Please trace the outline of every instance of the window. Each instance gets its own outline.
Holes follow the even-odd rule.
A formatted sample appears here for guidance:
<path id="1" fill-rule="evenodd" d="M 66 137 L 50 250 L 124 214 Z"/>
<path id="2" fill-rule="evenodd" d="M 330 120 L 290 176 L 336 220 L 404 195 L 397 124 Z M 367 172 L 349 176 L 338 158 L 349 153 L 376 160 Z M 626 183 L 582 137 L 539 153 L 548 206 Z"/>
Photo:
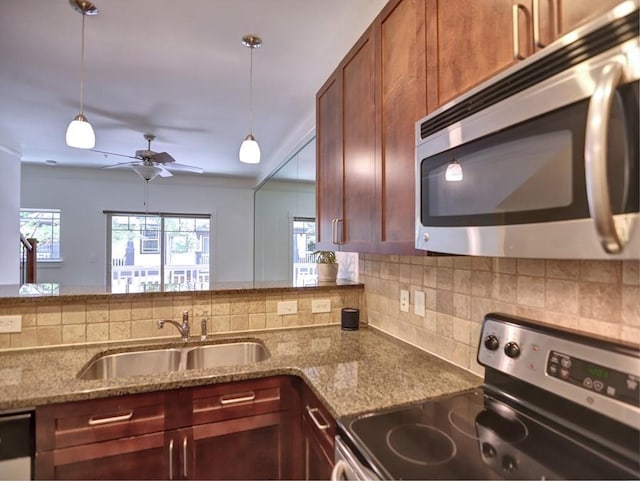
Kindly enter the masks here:
<path id="1" fill-rule="evenodd" d="M 59 209 L 20 209 L 20 233 L 26 238 L 34 238 L 38 240 L 37 251 L 37 261 L 61 261 L 60 248 L 60 234 L 61 212 Z"/>
<path id="2" fill-rule="evenodd" d="M 189 290 L 208 287 L 210 275 L 209 249 L 210 227 L 210 216 L 193 214 L 150 214 L 106 212 L 108 225 L 108 256 L 110 260 L 108 280 L 112 292 L 138 292 L 164 290 Z"/>
<path id="3" fill-rule="evenodd" d="M 294 217 L 293 224 L 293 280 L 295 286 L 301 286 L 315 284 L 317 280 L 317 274 L 315 260 L 313 253 L 315 251 L 316 235 L 316 223 L 314 218 Z"/>

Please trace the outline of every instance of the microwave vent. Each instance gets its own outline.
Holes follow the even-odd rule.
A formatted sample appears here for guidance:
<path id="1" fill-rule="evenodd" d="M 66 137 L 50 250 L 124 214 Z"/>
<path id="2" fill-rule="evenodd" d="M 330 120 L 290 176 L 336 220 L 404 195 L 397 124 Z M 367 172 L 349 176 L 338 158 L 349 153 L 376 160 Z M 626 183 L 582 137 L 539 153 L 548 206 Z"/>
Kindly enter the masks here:
<path id="1" fill-rule="evenodd" d="M 422 139 L 509 97 L 588 59 L 638 36 L 639 24 L 638 10 L 624 17 L 620 18 L 598 29 L 591 32 L 567 45 L 549 53 L 530 63 L 516 66 L 517 70 L 511 74 L 487 85 L 477 92 L 457 102 L 449 108 L 422 122 L 420 126 L 420 135 Z"/>

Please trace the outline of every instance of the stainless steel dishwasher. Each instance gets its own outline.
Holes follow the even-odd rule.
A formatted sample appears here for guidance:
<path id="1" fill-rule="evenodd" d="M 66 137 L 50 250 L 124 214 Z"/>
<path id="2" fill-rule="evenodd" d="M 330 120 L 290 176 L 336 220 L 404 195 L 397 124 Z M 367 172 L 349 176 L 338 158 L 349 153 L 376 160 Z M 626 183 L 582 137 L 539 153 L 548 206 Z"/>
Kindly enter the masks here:
<path id="1" fill-rule="evenodd" d="M 26 480 L 33 479 L 34 437 L 34 417 L 32 412 L 22 412 L 0 415 L 0 480 Z"/>

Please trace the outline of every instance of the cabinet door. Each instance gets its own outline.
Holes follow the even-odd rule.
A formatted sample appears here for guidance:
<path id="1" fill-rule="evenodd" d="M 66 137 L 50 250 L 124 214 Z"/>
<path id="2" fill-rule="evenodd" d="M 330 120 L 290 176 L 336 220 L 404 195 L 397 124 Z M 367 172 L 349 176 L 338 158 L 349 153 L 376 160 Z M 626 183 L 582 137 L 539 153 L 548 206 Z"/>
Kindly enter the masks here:
<path id="1" fill-rule="evenodd" d="M 322 249 L 335 250 L 338 246 L 333 243 L 335 225 L 337 220 L 343 217 L 343 179 L 344 175 L 343 164 L 342 139 L 342 76 L 339 69 L 325 84 L 316 96 L 316 120 L 317 130 L 316 147 L 317 151 L 316 176 L 317 247 Z"/>
<path id="2" fill-rule="evenodd" d="M 375 151 L 376 128 L 375 117 L 374 41 L 370 29 L 360 40 L 356 46 L 347 57 L 343 67 L 343 120 L 344 176 L 344 221 L 341 234 L 346 250 L 355 251 L 368 250 L 373 244 L 375 238 L 376 210 L 376 196 L 379 191 L 376 184 L 377 169 Z"/>
<path id="3" fill-rule="evenodd" d="M 186 449 L 190 454 L 190 468 L 187 472 L 189 479 L 283 479 L 283 445 L 286 441 L 285 434 L 282 429 L 281 413 L 269 413 L 261 415 L 239 418 L 231 420 L 194 426 L 191 430 L 191 441 Z"/>
<path id="4" fill-rule="evenodd" d="M 334 419 L 324 406 L 307 387 L 303 384 L 302 425 L 305 451 L 304 452 L 305 480 L 329 479 L 334 463 L 334 440 L 336 433 L 336 424 Z"/>
<path id="5" fill-rule="evenodd" d="M 429 80 L 429 88 L 438 91 L 438 104 L 442 105 L 515 62 L 513 52 L 512 0 L 427 0 L 428 15 L 436 15 L 437 23 L 430 35 L 436 37 L 438 58 L 429 57 L 430 71 L 437 70 L 437 76 Z M 521 31 L 521 39 L 530 37 Z M 529 15 L 524 10 L 522 16 Z M 522 24 L 530 23 L 522 19 Z"/>
<path id="6" fill-rule="evenodd" d="M 396 254 L 417 254 L 414 248 L 415 212 L 415 122 L 427 114 L 426 70 L 426 53 L 425 0 L 402 0 L 388 3 L 379 18 L 377 26 L 379 30 L 376 56 L 379 79 L 378 90 L 380 94 L 378 103 L 381 138 L 381 181 L 378 219 L 380 250 Z"/>
<path id="7" fill-rule="evenodd" d="M 170 470 L 177 462 L 177 452 L 170 448 L 174 445 L 164 432 L 150 434 L 119 439 L 98 443 L 79 445 L 36 454 L 35 467 L 35 473 L 36 479 L 116 479 L 120 480 L 131 479 L 169 479 Z"/>

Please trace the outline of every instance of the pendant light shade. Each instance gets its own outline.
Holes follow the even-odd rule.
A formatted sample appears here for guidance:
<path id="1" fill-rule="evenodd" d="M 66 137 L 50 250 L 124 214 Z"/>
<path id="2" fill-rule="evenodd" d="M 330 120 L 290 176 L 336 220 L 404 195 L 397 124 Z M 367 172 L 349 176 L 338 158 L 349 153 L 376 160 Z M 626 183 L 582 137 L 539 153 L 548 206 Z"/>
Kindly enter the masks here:
<path id="1" fill-rule="evenodd" d="M 445 174 L 445 180 L 449 182 L 457 182 L 463 180 L 463 172 L 461 164 L 454 158 L 447 166 Z"/>
<path id="2" fill-rule="evenodd" d="M 259 163 L 261 154 L 258 143 L 252 134 L 253 106 L 253 50 L 260 47 L 262 44 L 262 40 L 258 37 L 251 34 L 247 34 L 242 39 L 243 45 L 249 48 L 251 53 L 250 58 L 250 86 L 249 91 L 250 129 L 249 133 L 244 140 L 241 145 L 239 153 L 239 160 L 244 163 L 253 164 Z"/>
<path id="3" fill-rule="evenodd" d="M 249 134 L 242 143 L 240 148 L 239 157 L 240 161 L 246 163 L 251 164 L 255 164 L 259 163 L 260 159 L 260 148 L 257 142 L 253 136 Z"/>
<path id="4" fill-rule="evenodd" d="M 83 110 L 84 80 L 84 50 L 85 28 L 85 16 L 98 15 L 98 9 L 90 2 L 83 0 L 69 0 L 71 7 L 76 11 L 82 15 L 81 59 L 80 70 L 80 113 L 76 115 L 69 125 L 66 132 L 66 142 L 68 146 L 76 148 L 87 149 L 95 148 L 95 134 L 93 128 L 84 115 Z"/>
<path id="5" fill-rule="evenodd" d="M 66 142 L 68 146 L 83 149 L 90 149 L 95 147 L 95 134 L 93 128 L 84 115 L 78 114 L 70 123 L 66 132 Z"/>

